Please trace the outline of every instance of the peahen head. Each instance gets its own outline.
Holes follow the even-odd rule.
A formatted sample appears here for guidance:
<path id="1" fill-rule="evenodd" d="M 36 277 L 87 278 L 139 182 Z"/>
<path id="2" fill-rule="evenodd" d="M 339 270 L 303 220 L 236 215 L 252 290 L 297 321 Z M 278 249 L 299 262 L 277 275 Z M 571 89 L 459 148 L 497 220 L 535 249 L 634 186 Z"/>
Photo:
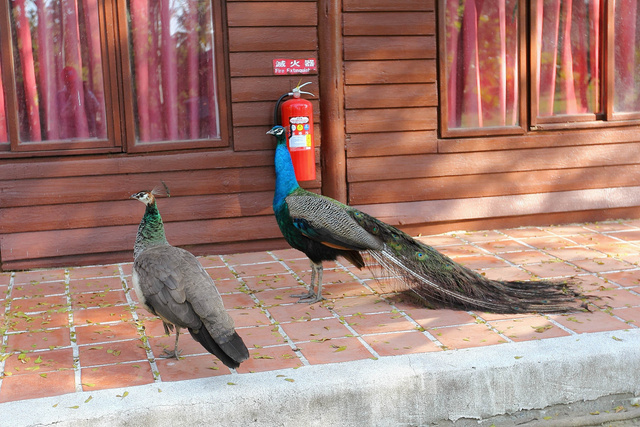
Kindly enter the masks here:
<path id="1" fill-rule="evenodd" d="M 146 205 L 148 206 L 154 204 L 155 202 L 155 197 L 152 193 L 152 192 L 145 190 L 136 193 L 130 196 L 131 199 L 135 199 L 140 201 Z"/>
<path id="2" fill-rule="evenodd" d="M 155 246 L 168 244 L 165 235 L 163 222 L 158 209 L 153 191 L 144 190 L 129 196 L 133 199 L 139 200 L 146 205 L 145 213 L 140 223 L 134 246 L 134 258 L 148 248 Z"/>

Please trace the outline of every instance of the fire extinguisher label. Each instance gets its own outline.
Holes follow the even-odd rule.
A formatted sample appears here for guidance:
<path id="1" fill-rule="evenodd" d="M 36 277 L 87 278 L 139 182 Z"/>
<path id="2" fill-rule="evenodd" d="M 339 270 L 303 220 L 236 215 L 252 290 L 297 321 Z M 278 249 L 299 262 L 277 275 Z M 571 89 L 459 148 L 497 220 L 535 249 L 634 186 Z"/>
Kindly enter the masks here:
<path id="1" fill-rule="evenodd" d="M 291 133 L 289 139 L 289 148 L 294 151 L 312 149 L 312 139 L 310 122 L 309 117 L 303 116 L 297 116 L 289 119 Z"/>

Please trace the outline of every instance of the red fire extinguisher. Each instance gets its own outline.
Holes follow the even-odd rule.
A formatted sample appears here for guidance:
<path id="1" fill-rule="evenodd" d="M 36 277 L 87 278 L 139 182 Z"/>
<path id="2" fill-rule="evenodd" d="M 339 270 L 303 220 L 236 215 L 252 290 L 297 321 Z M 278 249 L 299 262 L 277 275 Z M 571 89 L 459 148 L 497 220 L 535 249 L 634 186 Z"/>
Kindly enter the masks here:
<path id="1" fill-rule="evenodd" d="M 313 95 L 313 94 L 299 90 L 312 82 L 307 82 L 294 88 L 291 92 L 281 96 L 276 105 L 275 118 L 275 122 L 278 123 L 277 117 L 279 112 L 281 120 L 280 122 L 287 131 L 287 145 L 290 152 L 297 181 L 308 181 L 316 179 L 315 154 L 313 135 L 313 111 L 311 102 L 300 97 L 302 93 Z M 280 104 L 285 97 L 293 97 Z"/>

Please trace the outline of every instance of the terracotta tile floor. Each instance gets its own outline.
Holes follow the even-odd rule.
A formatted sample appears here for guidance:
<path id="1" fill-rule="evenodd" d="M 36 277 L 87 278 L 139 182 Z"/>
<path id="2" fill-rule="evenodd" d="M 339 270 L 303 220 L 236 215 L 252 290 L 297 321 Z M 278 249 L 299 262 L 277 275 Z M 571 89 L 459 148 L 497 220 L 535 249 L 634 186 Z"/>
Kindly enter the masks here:
<path id="1" fill-rule="evenodd" d="M 637 328 L 640 322 L 640 220 L 558 226 L 450 233 L 419 238 L 460 262 L 495 279 L 571 278 L 587 293 L 601 297 L 590 305 L 593 311 L 544 316 L 535 314 L 499 315 L 488 313 L 428 309 L 414 306 L 395 295 L 388 279 L 374 280 L 369 270 L 359 271 L 345 262 L 325 263 L 325 301 L 315 305 L 297 304 L 288 296 L 305 290 L 300 281 L 310 279 L 310 263 L 301 253 L 293 250 L 201 257 L 201 262 L 215 280 L 239 333 L 250 348 L 251 358 L 233 373 L 186 334 L 181 335 L 182 358 L 178 361 L 155 358 L 174 345 L 174 336 L 165 336 L 161 322 L 137 305 L 136 295 L 131 291 L 131 263 L 0 274 L 0 402 L 11 401 L 85 391 L 215 376 L 249 375 L 254 372 L 413 353 L 445 351 L 598 332 Z"/>

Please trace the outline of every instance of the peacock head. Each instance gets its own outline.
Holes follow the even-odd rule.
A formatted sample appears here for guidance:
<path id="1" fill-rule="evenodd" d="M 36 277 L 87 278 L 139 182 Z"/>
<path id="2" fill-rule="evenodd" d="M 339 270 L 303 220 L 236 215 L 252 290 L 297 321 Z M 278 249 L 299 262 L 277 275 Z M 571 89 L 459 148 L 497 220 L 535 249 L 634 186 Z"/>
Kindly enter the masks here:
<path id="1" fill-rule="evenodd" d="M 146 205 L 151 205 L 155 203 L 155 197 L 152 193 L 152 192 L 145 190 L 136 193 L 130 196 L 130 198 L 135 199 L 140 201 Z"/>
<path id="2" fill-rule="evenodd" d="M 267 134 L 274 135 L 277 139 L 279 143 L 282 143 L 286 141 L 286 132 L 285 128 L 279 125 L 277 125 L 267 132 Z"/>

